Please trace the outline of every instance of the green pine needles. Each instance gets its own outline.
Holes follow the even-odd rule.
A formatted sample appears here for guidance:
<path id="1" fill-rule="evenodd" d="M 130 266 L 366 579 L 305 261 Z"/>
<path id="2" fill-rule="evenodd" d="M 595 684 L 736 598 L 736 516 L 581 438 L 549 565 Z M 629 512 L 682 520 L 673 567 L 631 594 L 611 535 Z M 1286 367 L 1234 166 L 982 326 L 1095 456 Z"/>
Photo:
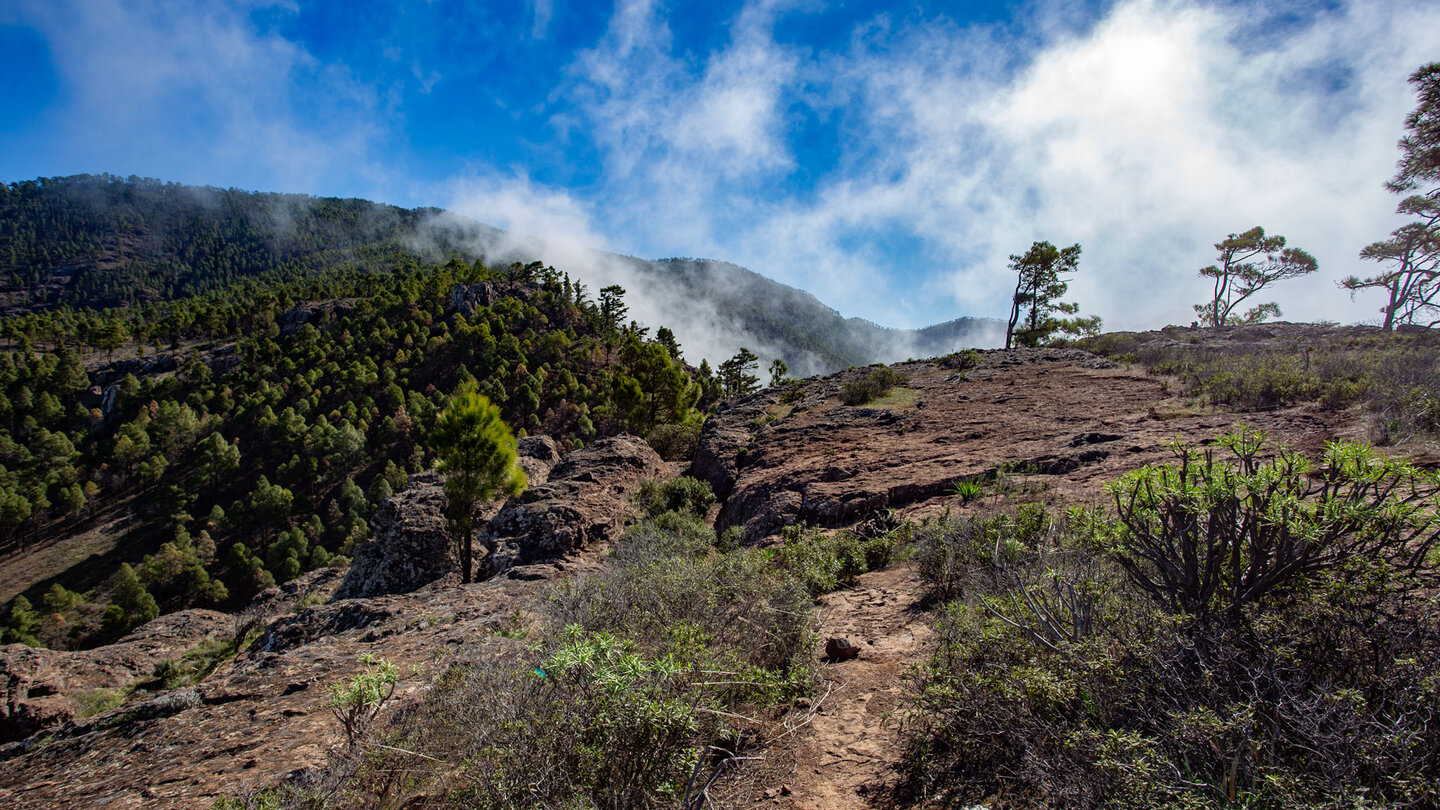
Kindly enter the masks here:
<path id="1" fill-rule="evenodd" d="M 430 447 L 438 458 L 437 470 L 446 475 L 445 486 L 448 505 L 447 510 L 453 537 L 459 551 L 463 583 L 472 582 L 473 545 L 472 514 L 477 502 L 498 494 L 517 495 L 527 486 L 525 475 L 518 465 L 517 446 L 514 436 L 501 418 L 500 410 L 476 390 L 475 383 L 462 384 L 450 398 L 448 405 L 437 417 L 435 430 L 430 434 Z"/>

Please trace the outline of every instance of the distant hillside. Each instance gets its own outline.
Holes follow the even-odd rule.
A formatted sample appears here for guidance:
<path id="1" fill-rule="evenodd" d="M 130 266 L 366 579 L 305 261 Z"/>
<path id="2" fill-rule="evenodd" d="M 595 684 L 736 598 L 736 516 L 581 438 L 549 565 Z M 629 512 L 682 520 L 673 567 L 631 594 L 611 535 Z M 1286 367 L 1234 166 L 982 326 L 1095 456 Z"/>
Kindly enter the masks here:
<path id="1" fill-rule="evenodd" d="M 639 274 L 684 299 L 707 301 L 734 320 L 739 331 L 764 336 L 791 348 L 780 356 L 802 373 L 823 373 L 850 366 L 947 354 L 963 347 L 996 345 L 997 320 L 966 317 L 918 330 L 889 329 L 860 318 L 845 318 L 805 291 L 786 286 L 744 268 L 726 262 L 689 259 L 674 259 L 652 262 L 635 261 Z"/>
<path id="2" fill-rule="evenodd" d="M 217 290 L 249 277 L 289 278 L 325 270 L 348 269 L 364 272 L 416 263 L 483 260 L 488 264 L 554 260 L 516 236 L 438 209 L 404 209 L 367 201 L 189 186 L 133 177 L 79 175 L 0 185 L 0 312 L 11 313 L 59 307 L 99 308 L 180 298 Z M 920 330 L 888 329 L 858 318 L 845 318 L 811 295 L 727 262 L 687 259 L 652 261 L 593 251 L 561 268 L 596 288 L 613 282 L 626 286 L 632 316 L 646 325 L 672 327 L 696 364 L 702 356 L 717 362 L 747 345 L 767 360 L 779 356 L 799 375 L 822 373 L 854 365 L 944 354 L 966 346 L 989 346 L 998 343 L 999 321 L 966 317 Z"/>

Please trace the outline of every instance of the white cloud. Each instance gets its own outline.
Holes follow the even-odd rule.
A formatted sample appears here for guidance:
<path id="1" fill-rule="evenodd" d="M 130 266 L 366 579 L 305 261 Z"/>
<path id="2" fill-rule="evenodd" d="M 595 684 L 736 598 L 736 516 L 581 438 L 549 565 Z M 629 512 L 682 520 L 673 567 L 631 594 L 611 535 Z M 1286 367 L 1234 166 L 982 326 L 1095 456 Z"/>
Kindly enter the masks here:
<path id="1" fill-rule="evenodd" d="M 70 97 L 60 125 L 73 160 L 90 164 L 83 170 L 149 173 L 202 184 L 224 176 L 266 190 L 315 191 L 340 173 L 376 185 L 386 178 L 373 154 L 388 135 L 388 110 L 377 93 L 342 66 L 321 63 L 298 45 L 278 35 L 260 30 L 252 15 L 260 11 L 288 13 L 289 4 L 252 1 L 229 4 L 160 0 L 24 0 L 13 11 L 17 19 L 44 34 Z"/>
<path id="2" fill-rule="evenodd" d="M 742 12 L 731 41 L 691 72 L 672 54 L 666 22 L 649 3 L 624 4 L 602 43 L 580 60 L 573 93 L 605 152 L 604 172 L 593 197 L 600 231 L 628 250 L 723 257 L 809 290 L 844 311 L 903 326 L 960 313 L 1002 315 L 1010 287 L 1006 257 L 1041 239 L 1085 248 L 1072 294 L 1115 329 L 1188 322 L 1204 288 L 1194 270 L 1213 261 L 1211 243 L 1259 223 L 1318 256 L 1321 273 L 1274 289 L 1288 317 L 1353 321 L 1372 317 L 1366 304 L 1351 304 L 1332 282 L 1358 269 L 1357 250 L 1394 228 L 1393 200 L 1381 187 L 1394 165 L 1402 117 L 1414 103 L 1404 77 L 1440 52 L 1440 5 L 1357 0 L 1283 29 L 1259 6 L 1223 6 L 1186 0 L 1124 0 L 1091 26 L 1077 28 L 1067 7 L 1041 6 L 1026 40 L 937 20 L 905 26 L 883 17 L 857 26 L 849 52 L 811 55 L 773 39 L 776 10 L 756 4 Z M 796 107 L 838 126 L 839 151 L 833 168 L 815 168 L 786 133 Z M 918 241 L 920 268 L 898 266 L 893 239 Z M 812 193 L 792 193 L 784 185 L 796 170 L 819 174 Z M 1016 71 L 1010 47 L 1039 44 Z"/>
<path id="3" fill-rule="evenodd" d="M 531 39 L 540 40 L 546 37 L 548 27 L 553 15 L 553 0 L 533 0 L 533 20 L 531 34 Z"/>

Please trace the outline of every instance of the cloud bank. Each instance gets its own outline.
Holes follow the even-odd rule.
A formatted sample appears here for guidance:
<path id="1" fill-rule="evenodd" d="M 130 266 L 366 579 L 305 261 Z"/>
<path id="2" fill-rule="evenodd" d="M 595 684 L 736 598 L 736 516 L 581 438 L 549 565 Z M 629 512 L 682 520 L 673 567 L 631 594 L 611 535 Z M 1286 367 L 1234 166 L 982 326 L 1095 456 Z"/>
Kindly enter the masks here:
<path id="1" fill-rule="evenodd" d="M 639 253 L 721 256 L 812 292 L 844 311 L 889 324 L 915 326 L 961 313 L 1003 316 L 1012 283 L 1006 260 L 1036 240 L 1082 244 L 1084 254 L 1070 293 L 1114 329 L 1189 322 L 1206 286 L 1195 271 L 1213 261 L 1213 243 L 1258 224 L 1318 256 L 1318 276 L 1274 288 L 1287 318 L 1354 321 L 1372 318 L 1375 301 L 1350 302 L 1334 281 L 1361 268 L 1356 253 L 1395 227 L 1394 200 L 1381 186 L 1393 170 L 1402 119 L 1414 102 L 1404 79 L 1415 67 L 1440 55 L 1440 5 L 1356 1 L 1297 16 L 1281 5 L 1128 0 L 1077 27 L 1040 8 L 1023 36 L 955 24 L 941 17 L 898 21 L 882 16 L 855 26 L 847 49 L 818 53 L 775 40 L 777 19 L 792 11 L 776 3 L 751 3 L 737 16 L 729 43 L 692 67 L 675 55 L 664 16 L 653 2 L 622 2 L 605 37 L 575 62 L 571 115 L 592 129 L 603 154 L 602 182 L 582 198 L 610 243 Z M 809 122 L 831 134 L 813 142 L 796 137 Z M 815 182 L 798 188 L 789 181 L 808 172 Z"/>

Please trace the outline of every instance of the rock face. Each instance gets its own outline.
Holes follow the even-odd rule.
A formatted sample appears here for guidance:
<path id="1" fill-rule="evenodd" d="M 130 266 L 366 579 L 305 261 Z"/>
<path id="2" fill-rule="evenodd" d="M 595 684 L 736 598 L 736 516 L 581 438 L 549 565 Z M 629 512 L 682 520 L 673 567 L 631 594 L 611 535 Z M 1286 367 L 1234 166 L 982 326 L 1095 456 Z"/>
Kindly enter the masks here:
<path id="1" fill-rule="evenodd" d="M 119 690 L 140 677 L 149 677 L 156 664 L 181 656 L 188 649 L 207 639 L 230 636 L 234 629 L 234 617 L 216 611 L 194 609 L 158 617 L 111 645 L 87 651 L 59 651 L 13 644 L 0 647 L 0 742 L 12 741 L 73 718 L 104 696 L 102 690 Z"/>
<path id="2" fill-rule="evenodd" d="M 385 499 L 371 519 L 372 539 L 357 547 L 351 567 L 334 598 L 342 599 L 408 592 L 442 577 L 456 567 L 444 513 L 446 500 L 441 477 L 433 471 L 412 476 L 406 489 Z"/>
<path id="3" fill-rule="evenodd" d="M 451 293 L 451 309 L 468 318 L 474 315 L 479 307 L 490 307 L 503 298 L 528 298 L 531 290 L 526 284 L 516 281 L 488 280 L 475 283 L 455 285 Z"/>
<path id="4" fill-rule="evenodd" d="M 316 322 L 328 317 L 343 317 L 354 310 L 354 299 L 341 299 L 322 301 L 307 301 L 299 303 L 284 312 L 276 319 L 282 336 L 292 335 L 307 323 Z"/>
<path id="5" fill-rule="evenodd" d="M 556 560 L 571 551 L 614 539 L 630 515 L 630 501 L 644 479 L 664 476 L 665 463 L 649 445 L 637 437 L 624 435 L 600 440 L 572 454 L 551 470 L 548 482 L 532 486 L 505 505 L 478 536 L 487 551 L 486 570 L 490 576 L 519 565 Z"/>
<path id="6" fill-rule="evenodd" d="M 853 526 L 889 509 L 913 510 L 917 518 L 959 503 L 946 496 L 961 479 L 1010 480 L 1016 493 L 991 498 L 1041 498 L 1018 491 L 1025 488 L 1070 500 L 1097 501 L 1104 498 L 1101 485 L 1142 464 L 1169 462 L 1168 442 L 1180 434 L 1196 442 L 1235 429 L 1241 422 L 1269 431 L 1273 438 L 1312 452 L 1331 434 L 1334 415 L 1314 408 L 1247 414 L 1209 413 L 1169 397 L 1162 380 L 1075 349 L 1020 349 L 984 352 L 980 367 L 965 372 L 944 359 L 892 365 L 907 380 L 886 399 L 860 406 L 844 406 L 840 393 L 846 383 L 871 374 L 868 367 L 808 380 L 784 391 L 770 390 L 734 401 L 707 420 L 690 473 L 709 482 L 722 502 L 716 528 L 743 527 L 745 542 L 762 543 L 796 522 L 831 527 Z"/>
<path id="7" fill-rule="evenodd" d="M 458 570 L 458 564 L 449 535 L 445 514 L 446 502 L 442 476 L 433 471 L 411 476 L 407 489 L 389 497 L 381 504 L 371 522 L 374 534 L 371 540 L 357 547 L 353 563 L 334 598 L 343 599 L 409 592 Z M 531 485 L 544 484 L 559 455 L 557 444 L 548 435 L 522 438 L 518 443 L 519 462 Z M 477 526 L 492 517 L 501 507 L 499 500 L 479 504 L 474 516 Z"/>

